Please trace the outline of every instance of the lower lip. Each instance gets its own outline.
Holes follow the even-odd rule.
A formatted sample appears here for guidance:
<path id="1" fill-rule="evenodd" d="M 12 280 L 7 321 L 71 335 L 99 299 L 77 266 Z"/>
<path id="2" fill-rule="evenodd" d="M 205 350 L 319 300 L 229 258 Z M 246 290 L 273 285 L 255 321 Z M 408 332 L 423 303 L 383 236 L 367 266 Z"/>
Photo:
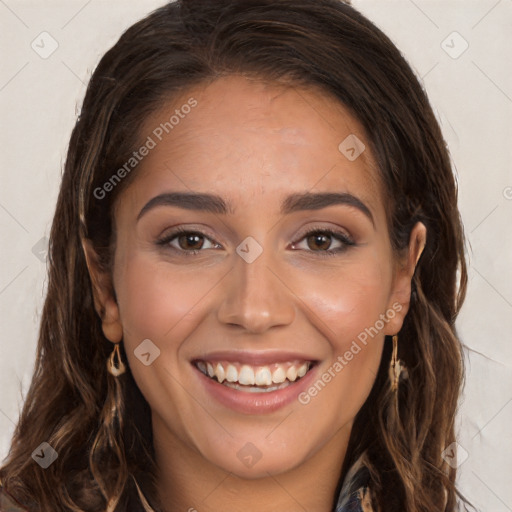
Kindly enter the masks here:
<path id="1" fill-rule="evenodd" d="M 221 384 L 217 381 L 208 377 L 193 365 L 192 365 L 200 379 L 207 392 L 215 398 L 218 402 L 231 409 L 247 414 L 261 414 L 270 413 L 282 408 L 296 400 L 299 394 L 303 392 L 310 384 L 314 377 L 318 364 L 309 370 L 304 377 L 282 389 L 269 392 L 259 392 L 253 393 L 234 389 Z"/>

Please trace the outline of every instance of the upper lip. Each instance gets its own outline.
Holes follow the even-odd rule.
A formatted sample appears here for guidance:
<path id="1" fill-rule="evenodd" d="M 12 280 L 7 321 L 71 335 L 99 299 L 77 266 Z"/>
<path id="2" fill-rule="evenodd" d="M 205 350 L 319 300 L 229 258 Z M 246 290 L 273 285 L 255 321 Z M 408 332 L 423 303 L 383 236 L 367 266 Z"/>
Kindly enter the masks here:
<path id="1" fill-rule="evenodd" d="M 192 362 L 202 361 L 209 362 L 218 362 L 222 361 L 231 362 L 237 362 L 254 366 L 295 361 L 308 361 L 315 362 L 318 360 L 306 354 L 296 352 L 274 351 L 216 351 L 193 358 Z"/>

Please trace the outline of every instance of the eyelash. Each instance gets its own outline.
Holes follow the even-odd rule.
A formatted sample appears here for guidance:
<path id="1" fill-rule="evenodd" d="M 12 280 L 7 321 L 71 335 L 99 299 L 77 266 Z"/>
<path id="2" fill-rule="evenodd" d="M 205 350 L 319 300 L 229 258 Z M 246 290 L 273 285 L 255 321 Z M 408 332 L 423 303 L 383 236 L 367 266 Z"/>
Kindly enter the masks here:
<path id="1" fill-rule="evenodd" d="M 324 251 L 309 251 L 321 257 L 326 257 L 335 256 L 347 250 L 351 246 L 355 246 L 356 244 L 353 239 L 344 232 L 332 229 L 317 227 L 313 227 L 301 235 L 297 242 L 293 242 L 294 245 L 300 242 L 304 239 L 314 234 L 321 234 L 328 235 L 337 240 L 343 243 L 343 246 L 336 249 L 331 249 Z M 160 246 L 166 246 L 173 250 L 181 253 L 187 257 L 196 255 L 203 250 L 189 250 L 177 249 L 169 245 L 170 242 L 182 234 L 189 234 L 198 235 L 212 241 L 210 237 L 200 231 L 196 231 L 181 227 L 177 228 L 171 233 L 156 241 L 156 244 Z"/>

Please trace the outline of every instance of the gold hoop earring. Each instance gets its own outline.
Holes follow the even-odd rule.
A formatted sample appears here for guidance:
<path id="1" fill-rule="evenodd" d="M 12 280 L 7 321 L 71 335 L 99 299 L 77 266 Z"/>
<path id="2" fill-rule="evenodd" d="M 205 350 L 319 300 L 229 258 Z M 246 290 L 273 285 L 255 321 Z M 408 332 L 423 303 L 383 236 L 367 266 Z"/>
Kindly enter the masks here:
<path id="1" fill-rule="evenodd" d="M 394 334 L 392 338 L 393 346 L 392 355 L 390 363 L 389 372 L 389 377 L 391 384 L 391 391 L 396 392 L 398 388 L 400 377 L 407 378 L 407 370 L 405 366 L 400 359 L 399 360 L 397 355 L 398 349 L 398 336 Z"/>
<path id="2" fill-rule="evenodd" d="M 112 352 L 107 362 L 107 369 L 113 376 L 117 377 L 125 372 L 126 368 L 124 364 L 121 359 L 120 351 L 119 347 L 120 343 L 116 343 Z M 115 358 L 117 358 L 117 366 L 115 363 Z"/>

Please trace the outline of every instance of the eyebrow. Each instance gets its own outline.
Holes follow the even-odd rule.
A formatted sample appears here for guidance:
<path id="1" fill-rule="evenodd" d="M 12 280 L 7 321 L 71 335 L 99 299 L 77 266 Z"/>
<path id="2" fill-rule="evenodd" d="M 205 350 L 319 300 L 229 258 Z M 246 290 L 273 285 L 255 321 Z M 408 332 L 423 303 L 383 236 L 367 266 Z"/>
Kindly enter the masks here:
<path id="1" fill-rule="evenodd" d="M 156 196 L 146 203 L 137 216 L 137 221 L 146 213 L 152 209 L 159 206 L 172 206 L 190 210 L 203 211 L 218 214 L 233 214 L 234 210 L 231 204 L 218 195 L 206 193 L 176 192 L 168 192 Z M 362 212 L 374 225 L 374 220 L 371 211 L 360 199 L 353 195 L 348 193 L 314 193 L 307 192 L 303 193 L 295 193 L 288 196 L 282 203 L 280 211 L 282 215 L 290 214 L 298 211 L 317 210 L 334 205 L 344 205 L 356 208 Z"/>

